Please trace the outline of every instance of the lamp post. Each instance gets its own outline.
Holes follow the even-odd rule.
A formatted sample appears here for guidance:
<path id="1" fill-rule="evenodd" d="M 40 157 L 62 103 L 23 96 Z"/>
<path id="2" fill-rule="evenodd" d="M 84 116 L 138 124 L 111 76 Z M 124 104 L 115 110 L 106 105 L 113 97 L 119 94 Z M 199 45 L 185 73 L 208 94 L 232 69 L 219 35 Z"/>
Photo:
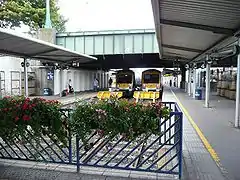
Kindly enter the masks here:
<path id="1" fill-rule="evenodd" d="M 50 0 L 46 0 L 46 15 L 45 24 L 45 28 L 51 29 L 52 27 L 51 19 L 50 10 Z"/>

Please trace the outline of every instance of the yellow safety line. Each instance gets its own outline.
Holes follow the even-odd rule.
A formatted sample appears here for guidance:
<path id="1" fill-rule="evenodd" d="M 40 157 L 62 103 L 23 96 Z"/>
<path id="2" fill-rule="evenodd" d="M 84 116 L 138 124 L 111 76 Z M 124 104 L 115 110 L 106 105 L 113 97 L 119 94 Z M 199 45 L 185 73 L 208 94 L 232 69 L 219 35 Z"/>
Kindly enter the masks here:
<path id="1" fill-rule="evenodd" d="M 184 107 L 173 91 L 171 89 L 171 91 L 175 98 L 178 104 L 183 111 L 188 120 L 196 131 L 201 140 L 208 151 L 213 159 L 219 167 L 220 165 L 221 167 L 220 160 L 220 159 L 216 152 L 210 144 L 200 129 L 194 121 L 188 112 Z"/>
<path id="2" fill-rule="evenodd" d="M 157 167 L 160 168 L 165 164 L 167 160 L 166 156 L 164 156 L 159 162 L 158 160 Z M 158 158 L 162 156 L 167 150 L 166 148 L 163 148 L 159 150 L 158 153 Z"/>

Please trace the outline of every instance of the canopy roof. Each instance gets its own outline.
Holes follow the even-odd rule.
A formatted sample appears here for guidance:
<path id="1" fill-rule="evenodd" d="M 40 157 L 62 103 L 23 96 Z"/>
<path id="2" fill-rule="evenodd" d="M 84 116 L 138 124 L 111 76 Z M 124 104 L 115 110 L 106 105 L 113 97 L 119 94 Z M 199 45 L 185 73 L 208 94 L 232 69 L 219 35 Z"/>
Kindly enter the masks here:
<path id="1" fill-rule="evenodd" d="M 85 63 L 93 60 L 97 60 L 97 58 L 76 52 L 67 49 L 47 42 L 33 38 L 27 37 L 23 34 L 16 34 L 16 32 L 9 30 L 4 29 L 0 29 L 0 53 L 3 54 L 19 57 L 23 58 L 27 58 L 39 60 L 45 60 L 53 62 L 63 63 L 74 62 Z"/>
<path id="2" fill-rule="evenodd" d="M 206 54 L 219 47 L 220 42 L 222 47 L 227 46 L 236 41 L 236 38 L 232 38 L 239 29 L 240 27 L 240 1 L 238 0 L 182 0 L 152 0 L 152 5 L 157 36 L 160 54 L 160 59 L 184 59 L 188 62 L 192 61 L 196 62 L 204 58 Z"/>

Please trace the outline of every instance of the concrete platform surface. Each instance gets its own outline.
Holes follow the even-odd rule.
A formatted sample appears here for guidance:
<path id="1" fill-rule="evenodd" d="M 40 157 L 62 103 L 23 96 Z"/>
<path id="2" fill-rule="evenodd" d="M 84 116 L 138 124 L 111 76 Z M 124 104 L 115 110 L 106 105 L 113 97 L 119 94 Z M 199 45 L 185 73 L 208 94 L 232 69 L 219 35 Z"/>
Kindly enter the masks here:
<path id="1" fill-rule="evenodd" d="M 165 180 L 172 180 L 177 179 L 170 175 L 161 175 L 154 173 L 138 172 L 128 171 L 124 171 L 109 169 L 99 168 L 85 167 L 81 167 L 79 173 L 76 172 L 76 166 L 72 165 L 53 164 L 39 163 L 34 162 L 24 161 L 4 160 L 0 159 L 0 180 L 133 180 L 142 179 Z"/>
<path id="2" fill-rule="evenodd" d="M 185 168 L 184 169 L 184 178 L 190 180 L 224 180 L 226 179 L 224 175 L 218 167 L 205 147 L 203 143 L 193 127 L 184 113 L 183 114 L 183 159 Z M 169 101 L 176 102 L 176 98 L 175 97 L 169 88 L 165 88 L 164 91 L 163 101 Z"/>
<path id="3" fill-rule="evenodd" d="M 63 97 L 57 96 L 33 96 L 29 98 L 43 98 L 49 100 L 57 100 L 61 102 L 63 106 L 69 104 L 70 104 L 76 101 L 76 100 L 83 99 L 89 99 L 97 96 L 97 93 L 95 92 L 78 92 L 80 93 L 70 94 L 68 95 Z"/>

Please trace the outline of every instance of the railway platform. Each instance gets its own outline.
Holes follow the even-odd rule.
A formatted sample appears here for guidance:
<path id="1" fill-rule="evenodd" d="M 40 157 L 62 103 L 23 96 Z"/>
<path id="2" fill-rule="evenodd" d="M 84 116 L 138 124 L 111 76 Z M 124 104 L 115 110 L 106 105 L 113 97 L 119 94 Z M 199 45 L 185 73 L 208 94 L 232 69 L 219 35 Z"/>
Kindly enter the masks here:
<path id="1" fill-rule="evenodd" d="M 98 95 L 97 94 L 96 92 L 79 92 L 74 94 L 70 94 L 68 95 L 63 97 L 57 96 L 33 96 L 29 98 L 43 98 L 49 100 L 57 100 L 62 103 L 63 106 L 66 106 L 73 103 L 77 100 L 81 99 L 85 100 L 87 99 L 94 98 Z"/>
<path id="2" fill-rule="evenodd" d="M 219 167 L 222 171 L 225 176 L 229 179 L 240 179 L 239 169 L 240 163 L 238 156 L 239 156 L 240 146 L 240 138 L 239 140 L 240 130 L 234 127 L 235 109 L 235 101 L 231 100 L 218 96 L 213 93 L 210 94 L 210 108 L 204 108 L 204 100 L 195 100 L 182 90 L 174 88 L 172 88 L 172 92 L 177 98 L 177 102 L 184 108 L 183 111 L 185 115 L 187 114 L 188 119 L 190 119 L 191 124 L 194 124 L 194 126 L 198 132 L 198 134 L 203 141 L 205 146 L 207 146 L 208 150 L 215 162 Z"/>

